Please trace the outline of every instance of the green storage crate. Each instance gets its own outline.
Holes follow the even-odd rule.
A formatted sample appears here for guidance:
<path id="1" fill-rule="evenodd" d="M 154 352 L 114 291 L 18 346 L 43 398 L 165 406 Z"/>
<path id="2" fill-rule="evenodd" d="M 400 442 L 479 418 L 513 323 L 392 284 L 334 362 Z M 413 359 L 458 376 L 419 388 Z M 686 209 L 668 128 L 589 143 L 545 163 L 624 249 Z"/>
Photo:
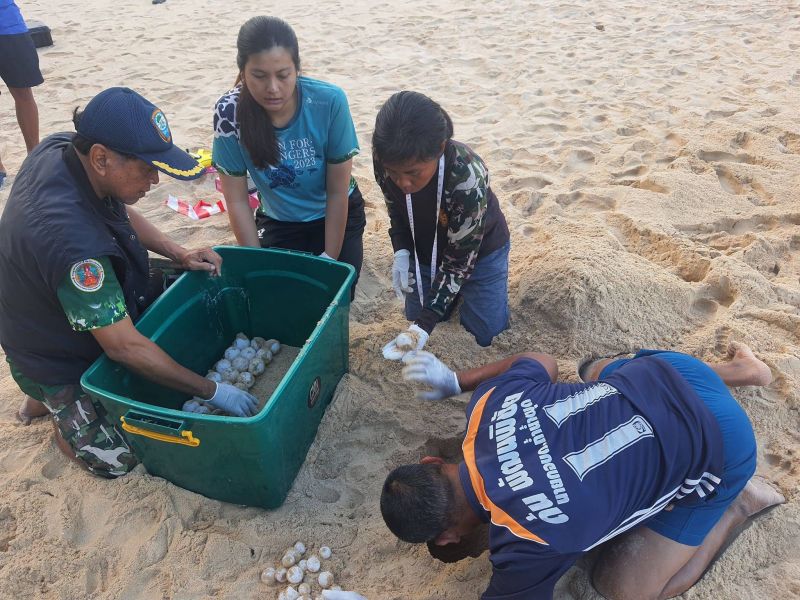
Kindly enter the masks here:
<path id="1" fill-rule="evenodd" d="M 222 276 L 214 278 L 199 272 L 186 272 L 148 309 L 135 326 L 181 365 L 203 375 L 221 356 L 238 331 L 279 341 L 302 349 L 261 411 L 253 417 L 245 418 L 191 414 L 179 410 L 188 396 L 158 385 L 134 373 L 103 355 L 86 372 L 80 381 L 85 391 L 104 406 L 113 422 L 124 424 L 129 444 L 149 472 L 208 497 L 239 504 L 275 508 L 283 502 L 315 436 L 318 425 L 341 377 L 348 370 L 350 290 L 356 271 L 349 265 L 296 252 L 220 246 L 217 250 L 223 258 Z"/>

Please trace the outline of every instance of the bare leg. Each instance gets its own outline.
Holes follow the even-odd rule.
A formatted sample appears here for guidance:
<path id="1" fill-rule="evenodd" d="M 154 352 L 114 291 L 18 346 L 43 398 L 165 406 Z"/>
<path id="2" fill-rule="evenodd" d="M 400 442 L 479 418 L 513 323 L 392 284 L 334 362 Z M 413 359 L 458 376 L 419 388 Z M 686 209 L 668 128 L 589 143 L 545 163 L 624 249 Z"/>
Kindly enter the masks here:
<path id="1" fill-rule="evenodd" d="M 609 543 L 596 564 L 593 575 L 593 586 L 608 600 L 659 600 L 673 597 L 682 593 L 694 585 L 734 531 L 746 521 L 768 507 L 783 503 L 786 499 L 761 478 L 753 477 L 730 506 L 699 547 L 688 546 L 669 539 L 643 526 Z"/>
<path id="2" fill-rule="evenodd" d="M 730 342 L 728 349 L 729 361 L 721 364 L 708 364 L 718 374 L 725 384 L 732 387 L 743 386 L 764 386 L 769 384 L 772 380 L 771 370 L 764 362 L 755 357 L 751 349 L 741 342 Z"/>
<path id="3" fill-rule="evenodd" d="M 755 356 L 750 348 L 741 342 L 730 342 L 728 349 L 729 360 L 725 363 L 717 364 L 705 363 L 718 374 L 725 384 L 731 387 L 744 386 L 761 386 L 768 385 L 772 380 L 772 375 L 769 367 Z M 600 374 L 605 367 L 616 359 L 612 358 L 603 358 L 593 362 L 588 369 L 586 375 L 586 381 L 594 381 L 598 379 Z"/>
<path id="4" fill-rule="evenodd" d="M 20 405 L 16 417 L 24 425 L 29 425 L 32 419 L 50 414 L 50 412 L 46 405 L 27 395 Z"/>
<path id="5" fill-rule="evenodd" d="M 17 88 L 9 87 L 9 91 L 14 99 L 17 119 L 19 126 L 26 144 L 27 150 L 30 153 L 39 142 L 39 121 L 38 108 L 35 101 L 32 88 Z"/>

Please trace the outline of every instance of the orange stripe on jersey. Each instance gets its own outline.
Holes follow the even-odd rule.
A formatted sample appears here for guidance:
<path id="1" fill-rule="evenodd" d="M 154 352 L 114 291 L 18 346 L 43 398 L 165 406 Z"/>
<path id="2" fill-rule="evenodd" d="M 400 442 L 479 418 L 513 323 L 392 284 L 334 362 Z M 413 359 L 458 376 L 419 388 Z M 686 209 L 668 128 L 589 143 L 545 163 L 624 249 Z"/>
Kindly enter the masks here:
<path id="1" fill-rule="evenodd" d="M 492 524 L 505 527 L 518 537 L 542 544 L 549 545 L 546 541 L 528 530 L 490 500 L 486 493 L 484 481 L 477 467 L 475 456 L 475 440 L 486 403 L 491 395 L 495 388 L 493 387 L 482 396 L 475 405 L 470 417 L 466 435 L 462 446 L 464 458 L 470 477 L 471 485 L 482 507 L 490 513 Z"/>

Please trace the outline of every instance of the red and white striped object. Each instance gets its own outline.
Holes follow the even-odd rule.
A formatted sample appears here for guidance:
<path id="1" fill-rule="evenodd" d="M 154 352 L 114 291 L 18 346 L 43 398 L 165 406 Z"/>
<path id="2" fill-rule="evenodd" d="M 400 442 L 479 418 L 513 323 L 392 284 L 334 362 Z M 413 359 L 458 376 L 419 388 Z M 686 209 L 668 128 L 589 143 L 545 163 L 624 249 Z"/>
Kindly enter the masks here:
<path id="1" fill-rule="evenodd" d="M 194 220 L 203 219 L 215 214 L 225 212 L 225 204 L 223 199 L 214 203 L 201 200 L 193 206 L 186 201 L 170 195 L 165 203 L 168 207 L 177 212 Z"/>

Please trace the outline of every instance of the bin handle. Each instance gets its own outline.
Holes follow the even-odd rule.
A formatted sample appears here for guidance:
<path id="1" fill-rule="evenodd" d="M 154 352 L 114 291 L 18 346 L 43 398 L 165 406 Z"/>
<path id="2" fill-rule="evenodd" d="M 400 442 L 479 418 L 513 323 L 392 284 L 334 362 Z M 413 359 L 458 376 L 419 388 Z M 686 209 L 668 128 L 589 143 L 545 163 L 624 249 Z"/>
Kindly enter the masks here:
<path id="1" fill-rule="evenodd" d="M 120 416 L 123 430 L 129 433 L 153 439 L 164 442 L 195 447 L 200 446 L 200 439 L 193 436 L 191 431 L 181 429 L 177 431 L 180 435 L 172 435 L 154 431 L 126 422 L 126 417 L 131 420 L 139 423 L 143 423 L 135 418 L 136 417 Z"/>

